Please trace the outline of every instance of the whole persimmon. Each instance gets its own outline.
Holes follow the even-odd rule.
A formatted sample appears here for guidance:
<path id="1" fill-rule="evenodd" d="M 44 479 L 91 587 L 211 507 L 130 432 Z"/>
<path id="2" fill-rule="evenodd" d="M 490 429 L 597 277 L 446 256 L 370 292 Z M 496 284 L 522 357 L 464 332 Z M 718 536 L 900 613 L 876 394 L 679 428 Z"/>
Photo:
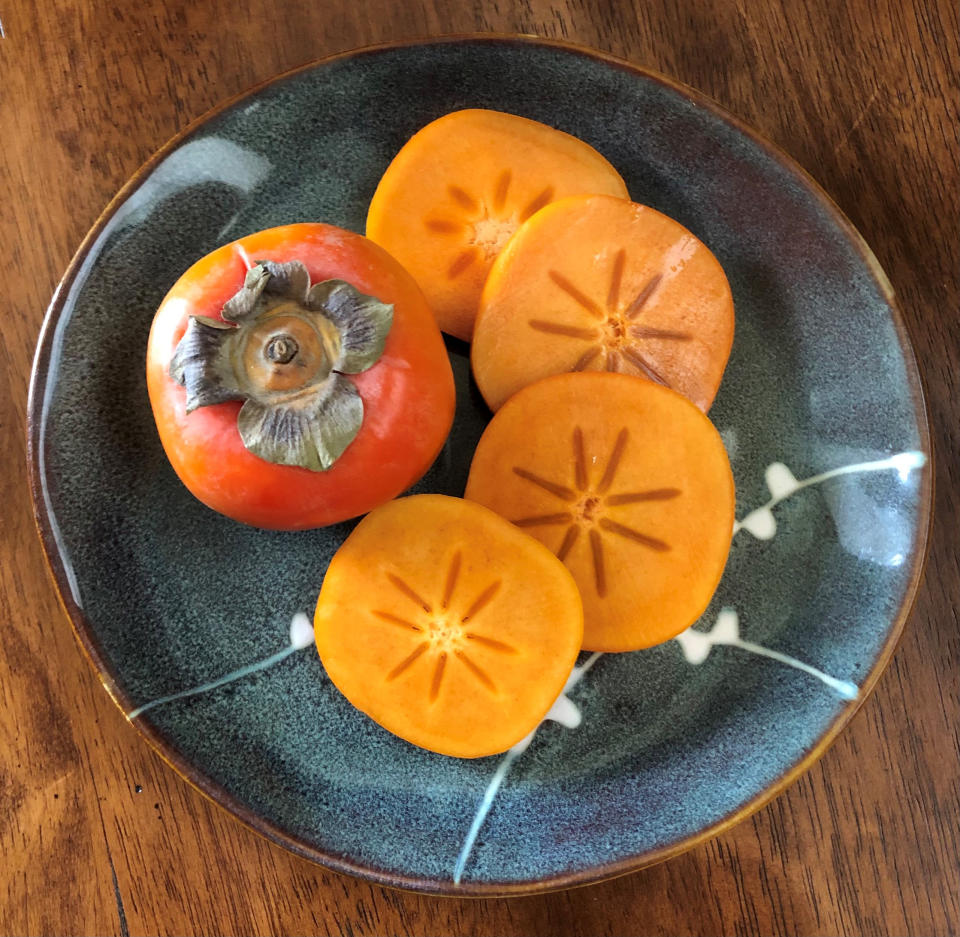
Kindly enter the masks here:
<path id="1" fill-rule="evenodd" d="M 160 440 L 175 472 L 190 491 L 207 506 L 238 521 L 267 529 L 301 529 L 323 526 L 360 515 L 403 492 L 427 471 L 442 447 L 452 424 L 455 396 L 452 372 L 440 332 L 417 284 L 395 259 L 363 236 L 324 224 L 294 224 L 255 233 L 215 250 L 191 266 L 170 289 L 156 313 L 148 341 L 146 381 Z"/>

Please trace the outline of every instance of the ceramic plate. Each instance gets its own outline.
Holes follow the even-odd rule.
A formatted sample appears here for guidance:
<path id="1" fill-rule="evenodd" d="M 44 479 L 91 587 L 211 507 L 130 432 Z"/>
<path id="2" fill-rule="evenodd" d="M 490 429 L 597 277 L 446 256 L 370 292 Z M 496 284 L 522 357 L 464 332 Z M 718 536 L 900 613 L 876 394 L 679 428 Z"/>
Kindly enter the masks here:
<path id="1" fill-rule="evenodd" d="M 698 93 L 609 57 L 555 43 L 491 37 L 386 46 L 335 57 L 274 80 L 216 110 L 167 145 L 116 197 L 75 256 L 48 313 L 38 348 L 29 409 L 32 483 L 40 531 L 66 610 L 111 695 L 143 735 L 190 781 L 259 832 L 309 859 L 383 883 L 434 892 L 488 894 L 542 890 L 604 878 L 674 854 L 754 810 L 815 760 L 851 716 L 890 657 L 916 590 L 931 512 L 928 430 L 915 362 L 888 283 L 865 244 L 826 196 L 789 160 Z M 711 415 L 726 442 L 736 480 L 738 526 L 724 577 L 711 607 L 693 629 L 652 651 L 584 658 L 563 700 L 524 751 L 473 761 L 434 756 L 390 735 L 350 706 L 325 677 L 307 625 L 328 562 L 352 524 L 296 534 L 252 530 L 213 513 L 188 495 L 167 464 L 152 423 L 144 379 L 146 337 L 154 311 L 168 288 L 195 259 L 224 243 L 261 228 L 302 220 L 324 221 L 360 231 L 378 178 L 402 144 L 426 122 L 464 106 L 492 108 L 543 121 L 591 143 L 621 171 L 633 198 L 677 218 L 711 248 L 729 273 L 738 327 L 729 366 Z M 470 379 L 466 345 L 449 343 L 459 396 L 455 427 L 441 456 L 415 490 L 462 494 L 473 448 L 489 416 Z"/>

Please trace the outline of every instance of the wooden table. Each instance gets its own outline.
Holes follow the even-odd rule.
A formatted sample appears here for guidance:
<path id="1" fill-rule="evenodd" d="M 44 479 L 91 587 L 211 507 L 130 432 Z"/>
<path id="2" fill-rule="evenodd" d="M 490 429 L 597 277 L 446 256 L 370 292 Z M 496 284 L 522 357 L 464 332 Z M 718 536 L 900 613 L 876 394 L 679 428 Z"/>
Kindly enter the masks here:
<path id="1" fill-rule="evenodd" d="M 0 346 L 0 505 L 0 933 L 656 934 L 956 934 L 960 929 L 960 658 L 958 536 L 960 525 L 960 295 L 958 290 L 957 81 L 959 67 L 957 7 L 951 0 L 776 0 L 766 3 L 653 0 L 332 0 L 300 2 L 139 0 L 0 1 L 0 226 L 3 342 Z M 439 899 L 394 892 L 328 873 L 258 838 L 179 779 L 126 723 L 80 652 L 46 571 L 32 517 L 25 472 L 26 387 L 43 308 L 83 235 L 124 180 L 166 139 L 217 102 L 283 70 L 322 56 L 382 40 L 472 31 L 523 32 L 568 39 L 619 55 L 700 88 L 777 143 L 816 176 L 870 242 L 897 290 L 925 377 L 938 456 L 934 537 L 924 585 L 893 664 L 860 714 L 818 765 L 765 809 L 717 839 L 664 864 L 604 884 L 536 898 L 483 901 Z"/>

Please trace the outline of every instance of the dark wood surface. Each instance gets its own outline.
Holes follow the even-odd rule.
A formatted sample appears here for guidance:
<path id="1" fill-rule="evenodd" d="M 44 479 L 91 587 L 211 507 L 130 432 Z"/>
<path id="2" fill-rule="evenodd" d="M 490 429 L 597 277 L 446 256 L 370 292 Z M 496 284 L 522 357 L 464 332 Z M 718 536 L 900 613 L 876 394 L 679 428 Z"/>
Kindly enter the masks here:
<path id="1" fill-rule="evenodd" d="M 668 0 L 306 0 L 300 2 L 148 0 L 134 2 L 0 0 L 0 297 L 0 459 L 0 933 L 130 934 L 956 934 L 960 929 L 960 567 L 960 431 L 957 130 L 958 22 L 954 0 L 798 0 L 695 2 Z M 188 786 L 152 752 L 114 707 L 76 643 L 46 571 L 33 521 L 25 474 L 26 387 L 44 308 L 80 240 L 117 189 L 159 145 L 210 106 L 276 73 L 327 54 L 383 40 L 469 31 L 522 32 L 567 39 L 608 51 L 698 87 L 784 148 L 816 177 L 866 236 L 897 290 L 924 375 L 937 453 L 935 525 L 926 578 L 899 650 L 873 696 L 821 762 L 765 809 L 718 838 L 672 861 L 604 884 L 535 898 L 475 901 L 432 898 L 394 892 L 326 872 L 262 840 Z"/>

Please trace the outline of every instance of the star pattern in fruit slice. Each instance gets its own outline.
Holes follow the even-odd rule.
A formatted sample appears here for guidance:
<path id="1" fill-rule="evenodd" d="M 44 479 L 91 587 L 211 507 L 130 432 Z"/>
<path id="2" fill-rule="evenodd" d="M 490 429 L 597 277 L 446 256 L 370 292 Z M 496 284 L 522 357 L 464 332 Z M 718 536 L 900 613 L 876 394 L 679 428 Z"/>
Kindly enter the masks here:
<path id="1" fill-rule="evenodd" d="M 553 319 L 533 318 L 528 321 L 530 328 L 536 331 L 591 343 L 570 369 L 578 372 L 586 369 L 602 357 L 604 370 L 640 373 L 649 379 L 666 386 L 671 385 L 644 353 L 643 342 L 650 339 L 680 341 L 688 341 L 693 337 L 686 332 L 643 325 L 637 321 L 661 284 L 662 274 L 653 275 L 639 293 L 625 304 L 621 300 L 621 290 L 626 260 L 626 250 L 621 248 L 615 255 L 604 302 L 598 302 L 557 269 L 548 270 L 548 276 L 553 283 L 596 321 L 596 326 L 584 326 L 564 323 Z"/>
<path id="2" fill-rule="evenodd" d="M 424 220 L 424 227 L 436 234 L 462 236 L 466 245 L 447 267 L 447 279 L 457 279 L 477 262 L 490 263 L 519 225 L 554 198 L 554 187 L 548 184 L 517 211 L 507 211 L 507 202 L 512 180 L 512 171 L 506 167 L 497 175 L 493 190 L 486 198 L 472 193 L 468 187 L 451 183 L 447 187 L 447 195 L 452 205 L 449 214 L 431 215 Z"/>
<path id="3" fill-rule="evenodd" d="M 379 609 L 373 610 L 373 615 L 384 623 L 406 629 L 415 643 L 411 651 L 397 662 L 385 675 L 386 682 L 393 681 L 423 660 L 429 663 L 432 669 L 428 699 L 433 703 L 439 695 L 451 656 L 460 662 L 477 681 L 493 694 L 498 690 L 494 680 L 472 655 L 472 646 L 503 654 L 516 654 L 516 648 L 506 642 L 488 636 L 477 630 L 476 619 L 495 597 L 501 586 L 500 580 L 493 580 L 468 601 L 462 601 L 457 591 L 462 565 L 462 552 L 458 549 L 451 558 L 437 600 L 432 602 L 423 596 L 434 593 L 419 590 L 395 573 L 387 572 L 386 578 L 411 608 L 406 615 Z"/>
<path id="4" fill-rule="evenodd" d="M 572 438 L 575 488 L 555 482 L 520 466 L 513 467 L 514 474 L 569 505 L 568 509 L 516 518 L 511 522 L 522 528 L 552 525 L 567 526 L 556 555 L 564 562 L 575 544 L 585 530 L 589 545 L 596 592 L 601 598 L 607 594 L 607 581 L 604 538 L 608 536 L 624 539 L 658 552 L 670 551 L 670 545 L 662 539 L 651 536 L 610 516 L 609 510 L 640 503 L 672 500 L 682 494 L 679 488 L 665 487 L 611 493 L 629 440 L 629 433 L 626 427 L 620 429 L 606 463 L 602 476 L 595 484 L 591 483 L 588 470 L 589 460 L 581 427 L 575 427 Z"/>

